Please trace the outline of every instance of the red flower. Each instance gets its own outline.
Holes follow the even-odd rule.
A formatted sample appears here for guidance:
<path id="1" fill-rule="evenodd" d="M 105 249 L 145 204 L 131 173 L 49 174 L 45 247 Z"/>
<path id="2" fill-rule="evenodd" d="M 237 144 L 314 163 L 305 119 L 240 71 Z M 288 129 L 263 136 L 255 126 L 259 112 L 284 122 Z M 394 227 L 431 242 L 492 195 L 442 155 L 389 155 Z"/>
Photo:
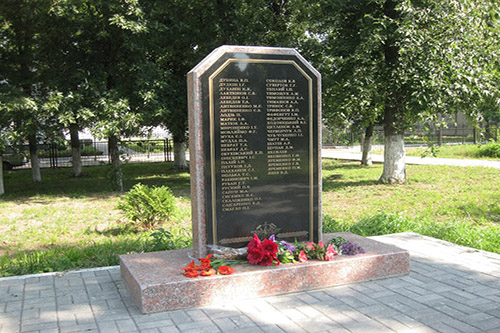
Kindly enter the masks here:
<path id="1" fill-rule="evenodd" d="M 219 267 L 219 273 L 222 275 L 229 275 L 235 272 L 234 268 L 227 266 L 224 265 Z"/>
<path id="2" fill-rule="evenodd" d="M 276 257 L 271 254 L 265 253 L 262 259 L 258 264 L 262 266 L 270 266 L 272 264 Z"/>
<path id="3" fill-rule="evenodd" d="M 182 268 L 181 266 L 181 269 L 186 271 L 189 270 L 195 270 L 196 268 L 196 266 L 194 260 L 193 261 L 189 263 L 186 267 Z"/>
<path id="4" fill-rule="evenodd" d="M 186 269 L 184 273 L 185 276 L 191 278 L 199 277 L 198 276 L 198 271 L 194 269 Z"/>
<path id="5" fill-rule="evenodd" d="M 248 249 L 260 248 L 261 244 L 261 241 L 255 233 L 254 236 L 250 241 L 248 245 Z"/>
<path id="6" fill-rule="evenodd" d="M 308 260 L 307 256 L 304 251 L 300 251 L 299 256 L 299 262 L 306 262 Z"/>
<path id="7" fill-rule="evenodd" d="M 248 259 L 250 264 L 255 264 L 253 265 L 259 264 L 262 259 L 263 259 L 264 253 L 261 248 L 254 248 L 250 249 L 249 247 L 248 251 L 247 258 Z"/>
<path id="8" fill-rule="evenodd" d="M 210 259 L 212 255 L 213 254 L 208 254 L 205 258 L 201 258 L 197 259 L 202 263 L 196 268 L 199 270 L 205 270 L 210 269 L 211 265 L 211 263 Z"/>
<path id="9" fill-rule="evenodd" d="M 205 270 L 200 272 L 200 275 L 203 276 L 210 276 L 216 274 L 216 270 L 212 268 L 211 269 Z"/>
<path id="10" fill-rule="evenodd" d="M 278 244 L 268 239 L 265 239 L 262 243 L 262 247 L 265 253 L 268 254 L 276 254 L 278 251 Z"/>

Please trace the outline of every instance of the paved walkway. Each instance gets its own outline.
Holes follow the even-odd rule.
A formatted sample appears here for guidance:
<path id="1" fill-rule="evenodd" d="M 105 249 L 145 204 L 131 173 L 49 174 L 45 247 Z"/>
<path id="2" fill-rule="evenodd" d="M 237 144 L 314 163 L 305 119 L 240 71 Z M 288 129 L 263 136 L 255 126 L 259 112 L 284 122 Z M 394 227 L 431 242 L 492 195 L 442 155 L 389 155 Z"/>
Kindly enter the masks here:
<path id="1" fill-rule="evenodd" d="M 411 233 L 373 237 L 380 241 L 400 246 L 410 251 L 412 271 L 410 275 L 312 291 L 211 306 L 147 315 L 141 315 L 122 284 L 118 267 L 113 267 L 60 274 L 47 274 L 0 279 L 0 333 L 25 332 L 237 332 L 461 332 L 500 332 L 500 255 L 479 251 Z"/>
<path id="2" fill-rule="evenodd" d="M 467 159 L 438 158 L 430 157 L 425 157 L 425 158 L 414 156 L 406 156 L 406 163 L 409 164 L 432 165 L 437 165 L 460 166 L 464 167 L 473 166 L 478 166 L 496 168 L 500 168 L 500 161 L 489 160 Z M 359 147 L 355 148 L 345 149 L 346 148 L 334 149 L 328 148 L 322 150 L 322 158 L 328 158 L 341 159 L 346 160 L 361 161 L 361 154 Z M 383 155 L 372 154 L 372 161 L 376 163 L 383 163 L 384 157 Z"/>

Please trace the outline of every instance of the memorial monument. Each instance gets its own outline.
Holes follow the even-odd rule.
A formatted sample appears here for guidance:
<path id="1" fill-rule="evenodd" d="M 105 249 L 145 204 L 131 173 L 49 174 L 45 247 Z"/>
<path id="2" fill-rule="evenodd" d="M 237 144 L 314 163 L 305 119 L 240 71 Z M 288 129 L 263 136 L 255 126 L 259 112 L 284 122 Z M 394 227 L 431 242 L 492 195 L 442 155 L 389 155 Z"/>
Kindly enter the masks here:
<path id="1" fill-rule="evenodd" d="M 283 48 L 236 46 L 223 46 L 216 49 L 188 73 L 191 191 L 193 230 L 193 248 L 187 249 L 124 255 L 120 256 L 120 266 L 123 282 L 143 313 L 164 311 L 254 297 L 273 295 L 363 281 L 409 273 L 410 263 L 408 252 L 389 245 L 348 233 L 321 235 L 321 82 L 320 75 L 295 49 Z M 263 238 L 273 234 L 280 239 L 317 242 L 322 239 L 326 243 L 334 237 L 341 236 L 362 246 L 366 253 L 354 256 L 340 255 L 329 261 L 311 260 L 304 262 L 265 267 L 247 264 L 238 265 L 234 274 L 191 278 L 185 276 L 180 270 L 193 258 L 202 258 L 207 252 L 228 251 L 246 246 L 254 233 Z"/>
<path id="2" fill-rule="evenodd" d="M 321 180 L 320 135 L 321 123 L 320 75 L 295 49 L 262 47 L 223 46 L 215 50 L 188 73 L 191 190 L 193 221 L 193 236 L 195 256 L 203 256 L 210 247 L 245 247 L 254 232 L 263 237 L 275 234 L 279 239 L 317 242 L 321 235 Z"/>

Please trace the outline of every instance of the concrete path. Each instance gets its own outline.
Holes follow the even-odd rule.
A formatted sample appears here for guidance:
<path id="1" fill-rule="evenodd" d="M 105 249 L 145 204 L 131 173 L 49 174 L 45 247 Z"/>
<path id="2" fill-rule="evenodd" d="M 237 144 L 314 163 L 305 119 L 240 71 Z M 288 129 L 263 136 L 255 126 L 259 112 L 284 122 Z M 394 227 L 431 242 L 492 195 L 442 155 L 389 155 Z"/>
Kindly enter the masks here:
<path id="1" fill-rule="evenodd" d="M 412 270 L 410 275 L 312 291 L 211 306 L 147 315 L 141 315 L 122 284 L 118 267 L 112 267 L 74 272 L 4 278 L 0 279 L 0 333 L 27 332 L 250 332 L 472 332 L 500 332 L 500 255 L 479 251 L 411 233 L 378 236 L 373 238 L 410 250 Z"/>
<path id="2" fill-rule="evenodd" d="M 500 161 L 487 160 L 469 159 L 436 158 L 432 157 L 425 157 L 425 158 L 413 156 L 406 156 L 406 163 L 409 164 L 432 165 L 437 165 L 460 166 L 464 167 L 473 166 L 478 166 L 496 168 L 500 168 Z M 336 149 L 330 149 L 322 149 L 322 158 L 328 158 L 357 161 L 361 161 L 361 153 L 358 148 L 344 149 L 346 148 Z M 384 157 L 383 155 L 372 154 L 372 161 L 376 163 L 383 163 Z"/>

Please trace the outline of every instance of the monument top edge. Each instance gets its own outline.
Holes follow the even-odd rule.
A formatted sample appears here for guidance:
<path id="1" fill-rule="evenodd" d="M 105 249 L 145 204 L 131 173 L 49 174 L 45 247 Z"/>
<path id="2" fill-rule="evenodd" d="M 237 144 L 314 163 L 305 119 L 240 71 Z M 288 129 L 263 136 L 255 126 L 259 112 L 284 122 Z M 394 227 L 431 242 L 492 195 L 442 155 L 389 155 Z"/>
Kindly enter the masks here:
<path id="1" fill-rule="evenodd" d="M 238 53 L 279 55 L 290 55 L 295 56 L 319 77 L 320 75 L 318 71 L 304 58 L 300 54 L 295 48 L 280 47 L 258 46 L 225 45 L 222 45 L 211 52 L 192 69 L 187 73 L 192 75 L 195 74 L 199 75 L 203 73 L 222 56 L 227 53 Z"/>

